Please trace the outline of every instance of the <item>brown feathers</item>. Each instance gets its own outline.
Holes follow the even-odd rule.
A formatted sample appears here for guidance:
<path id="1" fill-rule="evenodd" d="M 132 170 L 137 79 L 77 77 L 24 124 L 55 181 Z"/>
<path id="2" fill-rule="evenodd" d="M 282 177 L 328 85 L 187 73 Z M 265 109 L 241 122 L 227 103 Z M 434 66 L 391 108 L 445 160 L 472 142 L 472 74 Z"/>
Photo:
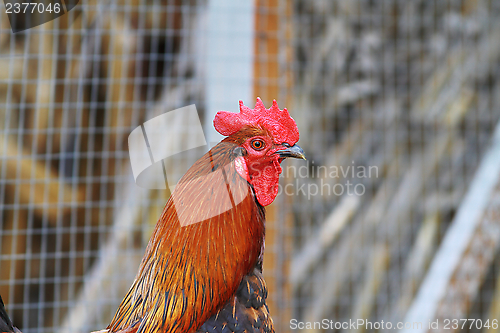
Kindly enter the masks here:
<path id="1" fill-rule="evenodd" d="M 262 129 L 247 128 L 224 140 L 194 164 L 181 180 L 167 203 L 150 240 L 134 283 L 122 302 L 108 328 L 110 333 L 129 329 L 139 332 L 194 332 L 208 319 L 223 307 L 235 294 L 243 278 L 253 270 L 262 251 L 264 239 L 264 208 L 257 203 L 251 186 L 235 171 L 234 160 L 241 153 L 236 149 L 245 138 Z"/>

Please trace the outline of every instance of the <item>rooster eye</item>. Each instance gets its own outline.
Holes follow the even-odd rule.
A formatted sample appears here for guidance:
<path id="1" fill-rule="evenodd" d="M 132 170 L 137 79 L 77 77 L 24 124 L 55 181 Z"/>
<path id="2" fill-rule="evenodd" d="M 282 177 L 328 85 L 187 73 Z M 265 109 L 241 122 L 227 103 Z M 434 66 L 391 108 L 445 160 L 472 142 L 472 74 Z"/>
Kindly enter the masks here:
<path id="1" fill-rule="evenodd" d="M 253 149 L 258 150 L 259 150 L 263 149 L 265 145 L 264 141 L 263 141 L 259 139 L 254 139 L 256 140 L 251 141 L 251 145 Z"/>

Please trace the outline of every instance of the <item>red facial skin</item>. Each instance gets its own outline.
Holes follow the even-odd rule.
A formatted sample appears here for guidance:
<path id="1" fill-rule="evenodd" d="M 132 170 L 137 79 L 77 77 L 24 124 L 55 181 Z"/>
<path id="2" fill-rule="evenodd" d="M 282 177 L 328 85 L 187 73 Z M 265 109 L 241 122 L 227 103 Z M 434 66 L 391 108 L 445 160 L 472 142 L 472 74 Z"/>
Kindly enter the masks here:
<path id="1" fill-rule="evenodd" d="M 236 170 L 241 177 L 248 180 L 253 187 L 259 202 L 262 206 L 266 206 L 273 202 L 278 192 L 278 188 L 279 176 L 282 171 L 280 164 L 282 160 L 276 152 L 286 149 L 286 147 L 274 143 L 270 135 L 260 136 L 256 136 L 246 140 L 241 146 L 247 152 L 243 156 L 238 158 L 241 166 L 244 162 L 245 167 L 237 167 Z M 251 144 L 258 140 L 263 144 L 261 148 L 257 149 Z"/>

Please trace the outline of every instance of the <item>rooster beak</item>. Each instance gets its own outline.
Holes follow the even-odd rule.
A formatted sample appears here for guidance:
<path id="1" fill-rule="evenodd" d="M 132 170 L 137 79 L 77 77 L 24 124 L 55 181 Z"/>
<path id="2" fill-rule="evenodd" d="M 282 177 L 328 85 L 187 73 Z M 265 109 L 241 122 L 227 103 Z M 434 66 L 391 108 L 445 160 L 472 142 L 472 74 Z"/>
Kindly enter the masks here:
<path id="1" fill-rule="evenodd" d="M 281 157 L 279 158 L 288 158 L 290 157 L 302 159 L 306 160 L 303 149 L 299 146 L 296 144 L 292 146 L 287 145 L 289 144 L 284 143 L 283 146 L 287 147 L 286 149 L 277 151 L 276 153 Z"/>

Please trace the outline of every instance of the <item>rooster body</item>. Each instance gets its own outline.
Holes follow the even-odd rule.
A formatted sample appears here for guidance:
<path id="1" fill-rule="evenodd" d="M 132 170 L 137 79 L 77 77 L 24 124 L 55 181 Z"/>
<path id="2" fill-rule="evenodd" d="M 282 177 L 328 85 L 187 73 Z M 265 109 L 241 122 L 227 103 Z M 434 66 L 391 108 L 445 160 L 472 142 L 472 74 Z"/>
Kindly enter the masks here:
<path id="1" fill-rule="evenodd" d="M 262 251 L 264 240 L 264 209 L 254 198 L 246 181 L 239 176 L 232 162 L 236 156 L 232 152 L 236 145 L 228 142 L 222 142 L 205 155 L 192 166 L 180 181 L 168 202 L 156 226 L 139 269 L 138 275 L 108 328 L 112 333 L 134 327 L 139 332 L 194 332 L 233 296 L 244 277 L 253 270 Z M 231 207 L 231 200 L 240 201 L 237 205 L 221 213 L 218 208 L 222 206 Z M 183 227 L 182 221 L 200 221 Z M 228 186 L 232 192 L 228 196 Z M 205 219 L 199 215 L 210 217 Z"/>

